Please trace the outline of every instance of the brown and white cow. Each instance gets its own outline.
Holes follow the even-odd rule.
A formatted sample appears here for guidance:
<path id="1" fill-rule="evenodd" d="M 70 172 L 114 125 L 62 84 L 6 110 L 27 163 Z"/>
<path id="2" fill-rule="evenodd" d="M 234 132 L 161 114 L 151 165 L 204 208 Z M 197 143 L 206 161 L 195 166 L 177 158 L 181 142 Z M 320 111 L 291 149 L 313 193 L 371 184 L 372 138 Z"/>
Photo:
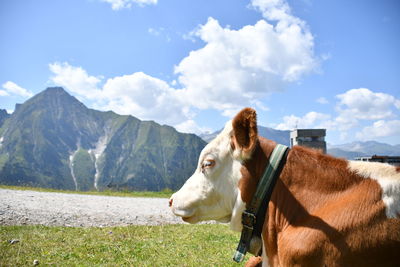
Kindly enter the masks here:
<path id="1" fill-rule="evenodd" d="M 400 266 L 400 169 L 386 164 L 347 161 L 322 154 L 318 151 L 296 146 L 289 151 L 286 163 L 277 181 L 269 202 L 262 233 L 263 245 L 262 257 L 252 258 L 247 264 L 261 264 L 267 266 Z M 253 109 L 247 108 L 237 114 L 233 120 L 227 123 L 223 131 L 201 151 L 197 168 L 181 189 L 170 198 L 170 205 L 173 213 L 189 223 L 195 223 L 206 220 L 216 220 L 222 222 L 229 222 L 232 229 L 238 231 L 242 229 L 241 216 L 246 206 L 251 200 L 268 159 L 276 144 L 257 135 L 256 113 Z"/>

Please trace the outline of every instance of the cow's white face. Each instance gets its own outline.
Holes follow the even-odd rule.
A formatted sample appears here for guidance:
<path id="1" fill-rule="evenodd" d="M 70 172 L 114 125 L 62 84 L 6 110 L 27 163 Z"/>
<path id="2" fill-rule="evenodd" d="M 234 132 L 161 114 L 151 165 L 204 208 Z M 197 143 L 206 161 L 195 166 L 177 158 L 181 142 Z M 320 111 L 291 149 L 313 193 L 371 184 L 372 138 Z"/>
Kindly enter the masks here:
<path id="1" fill-rule="evenodd" d="M 230 222 L 233 230 L 240 231 L 242 227 L 241 220 L 241 214 L 245 208 L 245 204 L 242 200 L 238 184 L 241 178 L 242 156 L 240 146 L 231 143 L 236 141 L 232 120 L 226 124 L 223 131 L 203 149 L 200 155 L 197 167 L 194 173 L 186 182 L 179 191 L 172 195 L 170 202 L 171 209 L 174 214 L 181 217 L 185 221 L 191 223 L 195 223 L 206 220 L 216 220 L 222 222 Z"/>
<path id="2" fill-rule="evenodd" d="M 216 220 L 222 222 L 232 222 L 232 228 L 241 228 L 237 223 L 237 219 L 232 221 L 232 215 L 239 217 L 239 224 L 244 205 L 240 198 L 238 183 L 241 177 L 241 162 L 233 157 L 231 146 L 232 123 L 228 122 L 222 132 L 202 150 L 199 159 L 198 165 L 194 173 L 186 182 L 179 191 L 172 195 L 171 200 L 171 207 L 174 214 L 183 218 L 184 222 L 195 223 L 206 220 Z"/>

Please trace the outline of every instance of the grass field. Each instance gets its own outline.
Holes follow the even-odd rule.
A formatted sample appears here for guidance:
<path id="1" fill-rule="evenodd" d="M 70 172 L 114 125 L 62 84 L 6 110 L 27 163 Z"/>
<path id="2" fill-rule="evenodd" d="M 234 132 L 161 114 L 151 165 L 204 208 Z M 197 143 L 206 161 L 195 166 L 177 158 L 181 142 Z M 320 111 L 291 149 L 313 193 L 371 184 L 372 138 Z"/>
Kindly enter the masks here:
<path id="1" fill-rule="evenodd" d="M 6 189 L 17 190 L 29 190 L 41 192 L 49 192 L 66 193 L 77 194 L 100 195 L 109 196 L 132 197 L 151 197 L 168 198 L 172 195 L 173 191 L 169 190 L 164 190 L 159 192 L 145 191 L 114 191 L 110 190 L 102 191 L 80 191 L 64 190 L 60 190 L 48 188 L 29 187 L 25 186 L 14 186 L 0 185 L 0 188 Z"/>
<path id="2" fill-rule="evenodd" d="M 244 266 L 233 262 L 232 257 L 240 235 L 231 231 L 227 225 L 213 224 L 211 225 L 179 225 L 118 227 L 98 228 L 99 227 L 87 228 L 51 227 L 39 226 L 0 226 L 0 266 L 32 266 L 34 260 L 38 260 L 40 265 L 73 266 Z M 20 241 L 12 244 L 8 241 L 18 239 Z"/>
<path id="3" fill-rule="evenodd" d="M 32 266 L 34 260 L 38 260 L 39 265 L 72 266 L 194 266 L 244 266 L 233 262 L 232 257 L 239 239 L 239 233 L 232 232 L 227 225 L 215 224 L 191 225 L 178 225 L 146 226 L 109 227 L 103 228 L 98 227 L 84 228 L 33 226 L 0 226 L 0 266 Z M 122 192 L 114 191 L 92 192 L 83 192 L 56 190 L 44 188 L 5 186 L 1 185 L 0 188 L 19 190 L 29 190 L 45 192 L 53 192 L 132 197 L 170 197 L 172 191 L 154 192 Z M 9 240 L 20 240 L 12 245 Z"/>

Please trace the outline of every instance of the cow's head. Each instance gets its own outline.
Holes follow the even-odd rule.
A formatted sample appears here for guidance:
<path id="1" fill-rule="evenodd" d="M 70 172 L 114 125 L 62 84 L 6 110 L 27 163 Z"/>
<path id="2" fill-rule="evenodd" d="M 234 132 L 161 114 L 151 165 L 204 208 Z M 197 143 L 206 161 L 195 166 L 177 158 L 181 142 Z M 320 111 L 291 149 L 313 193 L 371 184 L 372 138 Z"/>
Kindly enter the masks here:
<path id="1" fill-rule="evenodd" d="M 206 220 L 216 220 L 222 222 L 230 222 L 233 230 L 241 231 L 241 214 L 245 208 L 245 204 L 241 197 L 239 186 L 239 182 L 242 177 L 241 169 L 245 160 L 250 158 L 258 142 L 256 113 L 253 109 L 245 108 L 237 114 L 233 120 L 228 122 L 222 132 L 201 151 L 197 167 L 194 173 L 186 182 L 179 191 L 172 195 L 170 201 L 170 205 L 174 214 L 181 217 L 185 221 L 191 223 L 195 223 Z"/>

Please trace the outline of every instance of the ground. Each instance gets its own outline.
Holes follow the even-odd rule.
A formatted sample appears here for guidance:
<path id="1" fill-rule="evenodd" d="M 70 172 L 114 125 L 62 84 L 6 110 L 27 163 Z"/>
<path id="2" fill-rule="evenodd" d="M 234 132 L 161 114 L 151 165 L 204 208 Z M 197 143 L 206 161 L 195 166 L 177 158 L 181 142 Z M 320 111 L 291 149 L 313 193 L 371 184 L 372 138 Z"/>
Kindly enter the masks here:
<path id="1" fill-rule="evenodd" d="M 95 226 L 114 226 L 137 225 L 157 225 L 166 224 L 183 223 L 181 219 L 173 215 L 168 206 L 168 199 L 164 198 L 119 197 L 88 195 L 29 191 L 0 189 L 0 225 L 24 225 L 39 224 L 49 226 L 80 226 L 84 227 Z"/>

